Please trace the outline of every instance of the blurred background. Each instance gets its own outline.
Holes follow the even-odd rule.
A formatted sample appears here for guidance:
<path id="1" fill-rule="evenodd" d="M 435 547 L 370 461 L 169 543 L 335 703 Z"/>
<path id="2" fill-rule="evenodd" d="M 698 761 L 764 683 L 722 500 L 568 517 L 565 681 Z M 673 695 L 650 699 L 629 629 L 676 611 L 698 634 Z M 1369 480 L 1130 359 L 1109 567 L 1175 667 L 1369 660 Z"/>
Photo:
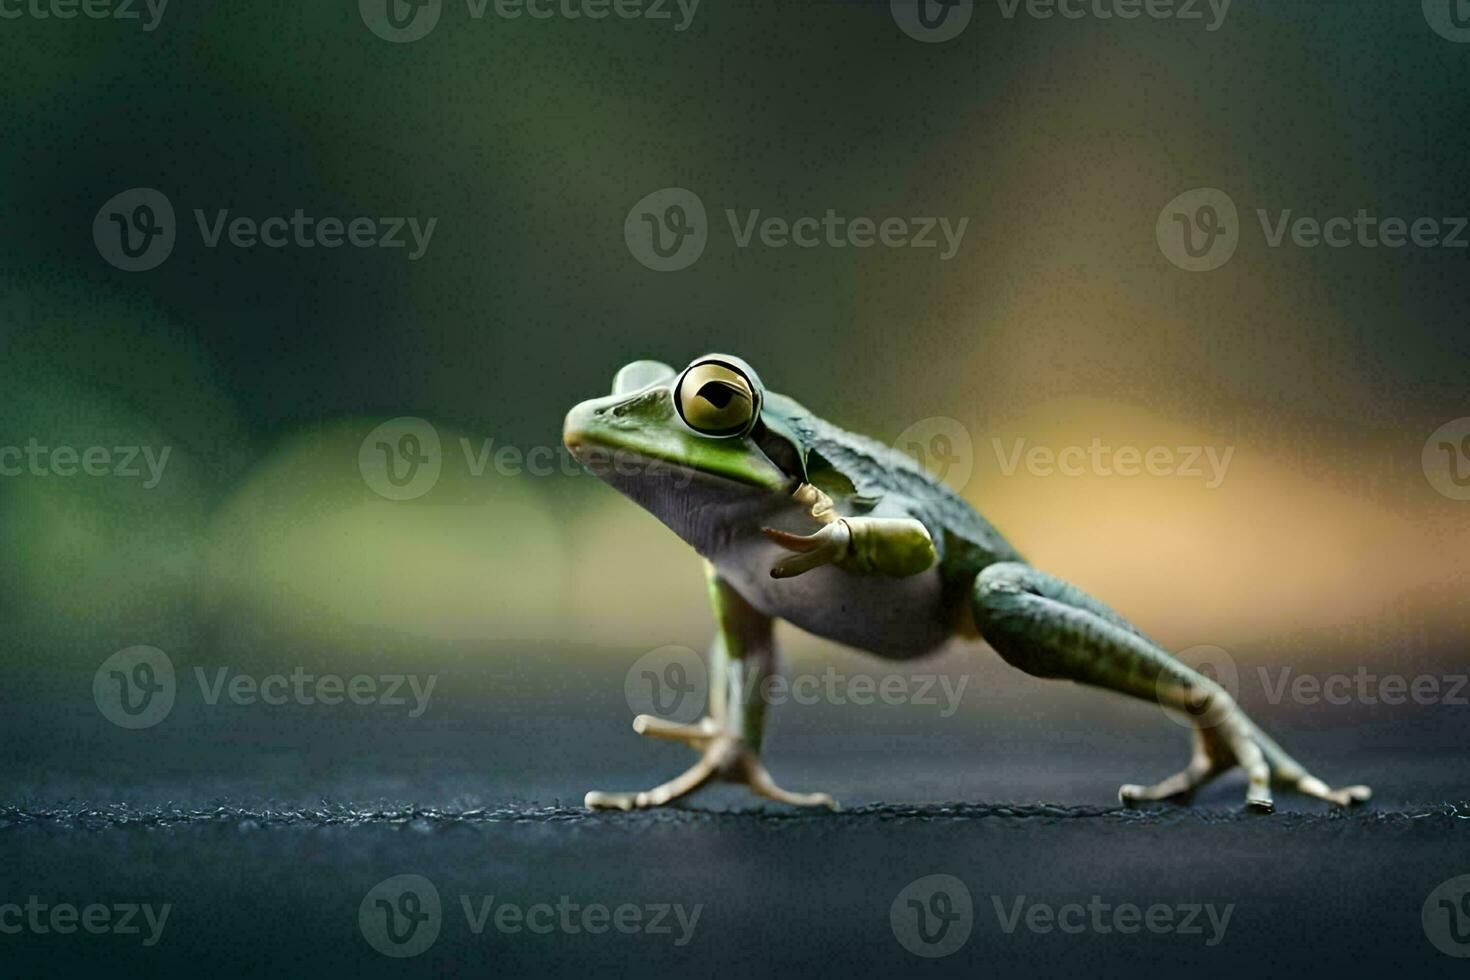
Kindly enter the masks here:
<path id="1" fill-rule="evenodd" d="M 373 33 L 370 4 L 178 4 L 136 21 L 23 17 L 5 31 L 0 326 L 0 445 L 168 448 L 159 478 L 95 477 L 26 471 L 0 479 L 0 595 L 6 623 L 5 663 L 18 671 L 88 672 L 115 649 L 149 643 L 187 664 L 375 664 L 391 636 L 402 653 L 567 686 L 626 651 L 707 643 L 709 624 L 696 557 L 649 517 L 568 463 L 558 444 L 562 414 L 638 356 L 680 364 L 709 349 L 741 353 L 776 388 L 838 423 L 887 441 L 954 419 L 971 442 L 962 489 L 1034 562 L 1105 598 L 1171 646 L 1220 645 L 1245 663 L 1393 666 L 1459 654 L 1466 636 L 1467 504 L 1438 491 L 1422 463 L 1432 432 L 1468 413 L 1465 248 L 1272 247 L 1255 215 L 1461 216 L 1470 49 L 1436 33 L 1414 3 L 1232 4 L 1222 21 L 1039 19 L 982 4 L 956 39 L 924 44 L 900 30 L 887 4 L 745 1 L 652 19 L 505 19 L 450 4 L 418 40 L 394 44 Z M 737 246 L 725 213 L 969 219 L 955 255 L 937 249 Z M 425 248 L 208 246 L 199 222 L 293 214 L 435 220 Z M 1040 474 L 1003 465 L 1019 439 L 1026 445 L 1199 446 L 1231 455 L 1224 478 Z M 667 186 L 691 189 L 709 210 L 708 246 L 694 264 L 672 273 L 646 268 L 623 240 L 624 217 L 644 196 Z M 1167 259 L 1154 228 L 1170 199 L 1197 186 L 1223 189 L 1240 211 L 1239 247 L 1220 269 L 1188 273 Z M 442 439 L 440 479 L 413 500 L 384 499 L 357 465 L 364 439 L 380 422 L 403 415 L 425 420 Z M 139 186 L 159 190 L 176 212 L 173 252 L 148 271 L 123 272 L 101 254 L 90 229 L 112 197 Z M 797 661 L 842 656 L 793 631 L 786 641 Z M 482 460 L 508 446 L 509 459 L 556 458 L 537 475 Z"/>
<path id="2" fill-rule="evenodd" d="M 257 805 L 410 801 L 423 806 L 578 803 L 587 788 L 634 789 L 674 775 L 687 753 L 633 736 L 624 684 L 639 657 L 670 644 L 703 651 L 712 631 L 698 558 L 652 518 L 571 464 L 559 445 L 562 415 L 637 357 L 681 365 L 712 349 L 743 355 L 768 384 L 834 422 L 923 455 L 1035 563 L 1109 602 L 1161 641 L 1235 674 L 1244 706 L 1331 782 L 1374 781 L 1389 809 L 1456 797 L 1466 735 L 1465 689 L 1427 704 L 1270 696 L 1282 674 L 1431 676 L 1445 695 L 1466 671 L 1470 420 L 1466 163 L 1470 145 L 1470 47 L 1453 5 L 1411 0 L 1196 5 L 1201 19 L 1038 16 L 1006 3 L 959 4 L 965 28 L 942 42 L 886 1 L 707 0 L 657 18 L 509 17 L 448 0 L 388 11 L 382 3 L 186 2 L 135 8 L 137 18 L 58 16 L 38 3 L 0 9 L 0 686 L 0 804 Z M 864 801 L 1024 801 L 1110 806 L 1118 783 L 1157 779 L 1183 761 L 1187 736 L 1147 706 L 1017 674 L 980 645 L 958 646 L 917 667 L 965 688 L 952 714 L 921 705 L 788 704 L 772 719 L 771 764 L 784 783 Z M 196 678 L 398 673 L 437 679 L 428 709 L 209 702 Z M 945 220 L 964 231 L 957 248 L 742 246 L 730 222 L 823 215 Z M 165 651 L 179 682 L 169 717 L 136 732 L 110 724 L 92 695 L 99 664 L 139 644 Z M 686 189 L 705 208 L 697 260 L 659 272 L 624 234 L 651 193 Z M 1271 244 L 1282 219 L 1433 218 L 1459 245 Z M 1010 463 L 1018 449 L 1093 446 L 1196 452 L 1201 474 L 1064 473 Z M 229 222 L 372 218 L 368 242 L 402 218 L 404 247 L 232 244 Z M 1172 203 L 1198 187 L 1222 191 L 1237 213 L 1203 272 L 1181 268 L 1176 213 L 1205 234 L 1207 211 Z M 437 476 L 402 492 L 374 460 L 384 431 L 438 440 Z M 896 669 L 788 628 L 789 671 L 884 675 Z M 691 856 L 689 875 L 714 860 L 736 897 L 772 888 L 779 866 L 744 873 L 718 838 Z M 113 882 L 149 882 L 149 866 L 188 877 L 165 848 L 135 860 L 111 851 Z M 268 872 L 289 892 L 299 861 L 330 879 L 343 862 L 302 843 Z M 392 870 L 398 840 L 382 840 L 342 887 L 351 894 Z M 1351 961 L 1369 912 L 1325 909 Z M 83 881 L 98 853 L 49 840 L 60 866 Z M 260 857 L 229 851 L 209 880 L 229 895 L 235 869 Z M 549 866 L 572 880 L 580 853 L 560 840 Z M 518 888 L 535 869 L 501 855 L 495 872 Z M 1413 909 L 1430 883 L 1410 876 L 1402 894 Z M 1101 860 L 1087 837 L 1067 860 Z M 1233 810 L 1238 784 L 1208 798 Z M 547 838 L 510 842 L 533 857 Z"/>

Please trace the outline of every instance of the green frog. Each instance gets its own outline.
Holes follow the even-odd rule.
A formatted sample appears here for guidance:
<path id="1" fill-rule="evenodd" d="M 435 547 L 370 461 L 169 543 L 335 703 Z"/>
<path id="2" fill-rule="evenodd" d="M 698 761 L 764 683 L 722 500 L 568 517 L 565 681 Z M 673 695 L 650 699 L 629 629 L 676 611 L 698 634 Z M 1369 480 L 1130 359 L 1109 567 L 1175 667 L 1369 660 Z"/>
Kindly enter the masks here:
<path id="1" fill-rule="evenodd" d="M 981 638 L 1009 664 L 1033 676 L 1070 680 L 1157 702 L 1190 720 L 1194 748 L 1186 769 L 1152 785 L 1123 784 L 1118 793 L 1122 804 L 1186 798 L 1200 786 L 1238 764 L 1247 775 L 1246 808 L 1271 813 L 1273 784 L 1344 806 L 1368 800 L 1368 786 L 1334 789 L 1312 775 L 1257 726 L 1218 683 L 1183 664 L 1113 609 L 1068 583 L 1032 567 L 989 521 L 911 458 L 875 440 L 843 430 L 765 386 L 750 365 L 736 356 L 713 354 L 696 359 L 680 372 L 658 361 L 636 361 L 616 372 L 610 395 L 578 403 L 565 417 L 564 444 L 585 467 L 658 518 L 703 557 L 717 632 L 710 653 L 708 715 L 693 725 L 641 714 L 632 723 L 637 733 L 685 742 L 700 753 L 696 764 L 668 782 L 640 792 L 588 792 L 585 806 L 626 810 L 664 805 L 716 779 L 742 781 L 757 795 L 792 805 L 838 807 L 827 793 L 790 791 L 777 784 L 761 761 L 767 682 L 777 668 L 773 624 L 776 619 L 886 659 L 903 660 L 928 654 L 957 636 Z"/>

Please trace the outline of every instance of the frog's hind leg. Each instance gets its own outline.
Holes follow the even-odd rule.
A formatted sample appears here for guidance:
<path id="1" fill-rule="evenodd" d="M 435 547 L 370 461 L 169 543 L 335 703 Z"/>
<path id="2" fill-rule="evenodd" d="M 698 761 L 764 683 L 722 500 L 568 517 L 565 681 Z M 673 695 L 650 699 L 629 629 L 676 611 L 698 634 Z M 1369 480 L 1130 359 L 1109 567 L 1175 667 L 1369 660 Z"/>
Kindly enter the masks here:
<path id="1" fill-rule="evenodd" d="M 971 605 L 980 633 L 1008 663 L 1035 676 L 1074 680 L 1157 702 L 1188 717 L 1195 727 L 1194 753 L 1188 768 L 1152 786 L 1125 785 L 1119 790 L 1122 803 L 1182 797 L 1233 766 L 1240 765 L 1248 777 L 1247 807 L 1264 813 L 1273 810 L 1272 783 L 1341 805 L 1363 802 L 1372 794 L 1365 785 L 1334 790 L 1305 770 L 1247 717 L 1224 688 L 1178 661 L 1112 609 L 1073 586 L 1021 563 L 1007 562 L 987 566 L 976 579 Z"/>

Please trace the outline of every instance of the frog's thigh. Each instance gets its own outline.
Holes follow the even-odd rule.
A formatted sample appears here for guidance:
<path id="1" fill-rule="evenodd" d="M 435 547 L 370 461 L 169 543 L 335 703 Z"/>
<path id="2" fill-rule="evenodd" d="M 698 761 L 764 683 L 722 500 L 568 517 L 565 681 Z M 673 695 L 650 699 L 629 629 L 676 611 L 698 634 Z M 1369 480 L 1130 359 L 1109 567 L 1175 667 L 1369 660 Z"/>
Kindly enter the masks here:
<path id="1" fill-rule="evenodd" d="M 1007 562 L 986 567 L 977 578 L 971 600 L 976 622 L 983 637 L 1009 664 L 1035 676 L 1067 679 L 1105 687 L 1148 700 L 1158 697 L 1161 678 L 1187 687 L 1203 681 L 1209 694 L 1214 685 L 1168 655 L 1115 611 L 1073 586 L 1022 563 Z"/>

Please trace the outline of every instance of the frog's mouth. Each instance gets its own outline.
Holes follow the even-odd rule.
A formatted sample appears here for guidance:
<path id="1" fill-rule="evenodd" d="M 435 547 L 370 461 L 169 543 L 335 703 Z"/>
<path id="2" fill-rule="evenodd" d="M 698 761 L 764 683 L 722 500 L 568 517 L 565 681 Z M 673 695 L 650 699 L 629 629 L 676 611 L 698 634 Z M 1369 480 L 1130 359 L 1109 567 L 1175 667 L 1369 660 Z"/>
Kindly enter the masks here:
<path id="1" fill-rule="evenodd" d="M 634 484 L 674 485 L 681 490 L 696 484 L 726 484 L 776 493 L 789 488 L 792 479 L 745 438 L 710 439 L 685 430 L 673 417 L 666 390 L 650 389 L 632 398 L 617 395 L 581 402 L 570 411 L 565 420 L 563 440 L 570 453 L 596 475 L 633 497 Z"/>

